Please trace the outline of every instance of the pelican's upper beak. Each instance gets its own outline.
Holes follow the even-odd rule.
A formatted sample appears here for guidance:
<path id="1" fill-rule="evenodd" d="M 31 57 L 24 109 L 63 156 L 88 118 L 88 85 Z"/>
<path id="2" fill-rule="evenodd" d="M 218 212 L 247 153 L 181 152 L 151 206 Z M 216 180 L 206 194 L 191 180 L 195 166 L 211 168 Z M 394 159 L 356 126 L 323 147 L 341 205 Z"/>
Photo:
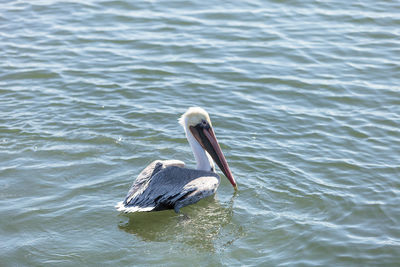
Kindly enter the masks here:
<path id="1" fill-rule="evenodd" d="M 190 131 L 202 147 L 210 154 L 214 161 L 216 163 L 235 189 L 237 191 L 237 185 L 233 176 L 230 170 L 227 162 L 223 154 L 219 144 L 212 128 L 207 121 L 203 120 L 203 121 L 195 126 L 189 126 Z"/>

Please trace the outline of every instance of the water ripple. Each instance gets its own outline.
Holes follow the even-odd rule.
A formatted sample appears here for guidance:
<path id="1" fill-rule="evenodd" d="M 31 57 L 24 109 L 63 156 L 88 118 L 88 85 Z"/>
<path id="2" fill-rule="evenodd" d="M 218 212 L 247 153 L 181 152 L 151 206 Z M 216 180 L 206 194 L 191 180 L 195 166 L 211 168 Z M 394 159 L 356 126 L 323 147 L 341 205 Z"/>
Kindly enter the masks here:
<path id="1" fill-rule="evenodd" d="M 400 5 L 395 1 L 345 3 L 338 1 L 289 2 L 285 1 L 203 2 L 102 0 L 98 1 L 7 1 L 0 10 L 0 159 L 0 210 L 3 241 L 0 254 L 4 265 L 78 264 L 83 265 L 113 264 L 174 265 L 190 262 L 202 262 L 207 265 L 328 265 L 376 265 L 395 266 L 399 261 L 400 237 L 398 233 L 400 190 L 399 128 L 400 122 L 398 26 Z M 186 161 L 187 166 L 194 167 L 194 159 L 177 119 L 187 106 L 204 106 L 209 111 L 220 143 L 239 185 L 239 192 L 234 196 L 228 181 L 223 178 L 216 198 L 183 209 L 189 216 L 189 221 L 171 212 L 124 217 L 114 212 L 113 205 L 123 198 L 134 177 L 152 160 L 174 158 Z"/>

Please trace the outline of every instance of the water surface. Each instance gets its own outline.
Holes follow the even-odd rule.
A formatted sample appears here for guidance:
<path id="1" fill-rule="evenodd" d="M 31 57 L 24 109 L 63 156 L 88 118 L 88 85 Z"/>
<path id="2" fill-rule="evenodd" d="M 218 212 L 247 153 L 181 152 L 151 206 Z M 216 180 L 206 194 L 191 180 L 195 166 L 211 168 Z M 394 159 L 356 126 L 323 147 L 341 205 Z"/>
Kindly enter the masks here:
<path id="1" fill-rule="evenodd" d="M 277 266 L 281 265 L 328 266 L 397 266 L 400 260 L 400 5 L 398 1 L 243 1 L 70 1 L 45 0 L 41 1 L 1 1 L 0 13 L 0 266 L 138 265 L 193 266 Z M 237 195 L 224 177 L 215 197 L 182 209 L 185 216 L 168 211 L 127 216 L 119 214 L 113 206 L 125 196 L 135 176 L 154 159 L 179 159 L 194 167 L 194 159 L 177 119 L 189 106 L 201 106 L 209 112 L 219 141 L 238 183 Z"/>

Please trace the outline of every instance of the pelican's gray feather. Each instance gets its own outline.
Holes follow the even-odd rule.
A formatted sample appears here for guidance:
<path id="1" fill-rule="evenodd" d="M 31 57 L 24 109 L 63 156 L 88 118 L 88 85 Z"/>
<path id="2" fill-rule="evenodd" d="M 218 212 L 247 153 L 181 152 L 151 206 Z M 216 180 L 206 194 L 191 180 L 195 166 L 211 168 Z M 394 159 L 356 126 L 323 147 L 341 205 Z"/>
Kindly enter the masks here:
<path id="1" fill-rule="evenodd" d="M 124 201 L 117 205 L 118 210 L 127 212 L 144 211 L 156 211 L 168 209 L 173 209 L 177 212 L 184 206 L 198 202 L 199 200 L 215 193 L 220 181 L 219 177 L 216 173 L 206 171 L 183 168 L 184 163 L 176 160 L 170 160 L 166 161 L 154 161 L 140 173 L 130 189 Z"/>

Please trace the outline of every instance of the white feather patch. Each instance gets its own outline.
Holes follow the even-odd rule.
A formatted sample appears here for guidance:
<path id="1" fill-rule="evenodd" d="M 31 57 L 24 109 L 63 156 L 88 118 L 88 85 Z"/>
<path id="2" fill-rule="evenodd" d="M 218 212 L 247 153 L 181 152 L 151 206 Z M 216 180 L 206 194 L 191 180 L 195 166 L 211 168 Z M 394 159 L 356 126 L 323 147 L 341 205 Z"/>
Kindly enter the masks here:
<path id="1" fill-rule="evenodd" d="M 208 122 L 210 126 L 212 126 L 210 118 L 208 113 L 203 109 L 199 107 L 191 107 L 179 118 L 179 122 L 184 128 L 188 128 L 190 126 L 194 126 L 204 120 Z"/>
<path id="2" fill-rule="evenodd" d="M 128 206 L 128 207 L 124 205 L 122 201 L 120 203 L 119 201 L 115 207 L 118 211 L 127 213 L 140 212 L 144 212 L 153 210 L 156 207 L 147 207 L 143 208 L 138 206 Z"/>

